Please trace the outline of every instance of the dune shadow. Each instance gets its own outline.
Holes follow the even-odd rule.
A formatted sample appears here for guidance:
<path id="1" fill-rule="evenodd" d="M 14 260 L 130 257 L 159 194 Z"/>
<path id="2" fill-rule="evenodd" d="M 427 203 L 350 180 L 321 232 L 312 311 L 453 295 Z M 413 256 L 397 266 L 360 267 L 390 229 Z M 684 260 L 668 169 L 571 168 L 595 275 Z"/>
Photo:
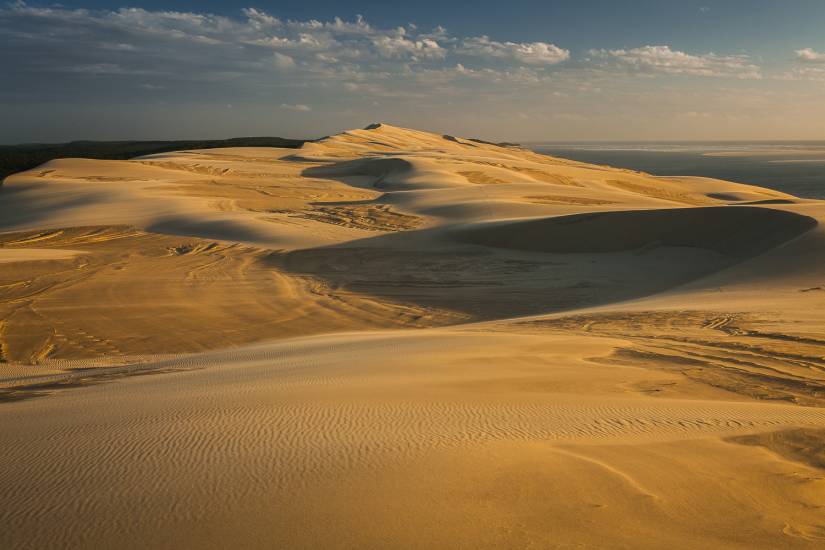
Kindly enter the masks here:
<path id="1" fill-rule="evenodd" d="M 555 217 L 524 221 L 492 223 L 460 232 L 456 235 L 465 242 L 489 246 L 543 252 L 569 253 L 574 252 L 614 252 L 653 246 L 666 246 L 700 248 L 739 258 L 755 256 L 806 232 L 818 224 L 814 218 L 786 211 L 748 206 L 729 207 L 705 207 L 599 212 Z"/>
<path id="2" fill-rule="evenodd" d="M 454 311 L 479 321 L 565 311 L 645 297 L 710 275 L 794 238 L 817 225 L 814 219 L 792 213 L 756 208 L 721 207 L 585 214 L 514 222 L 503 222 L 392 233 L 332 246 L 269 254 L 264 261 L 285 271 L 321 279 L 334 291 L 354 292 L 386 301 Z"/>
<path id="3" fill-rule="evenodd" d="M 740 205 L 761 205 L 784 204 L 793 204 L 797 203 L 797 201 L 786 199 L 765 199 L 761 200 L 748 201 L 737 203 Z"/>
<path id="4" fill-rule="evenodd" d="M 304 169 L 300 174 L 304 177 L 326 179 L 338 181 L 354 187 L 380 190 L 385 188 L 383 182 L 389 175 L 398 174 L 410 171 L 412 167 L 411 163 L 403 159 L 395 158 L 368 157 L 360 159 L 340 161 L 320 166 L 315 166 Z"/>
<path id="5" fill-rule="evenodd" d="M 151 232 L 208 239 L 248 242 L 262 242 L 268 239 L 269 235 L 249 225 L 232 220 L 197 220 L 185 217 L 175 217 L 160 220 L 148 226 L 146 230 Z"/>
<path id="6" fill-rule="evenodd" d="M 45 194 L 38 192 L 47 188 L 48 184 L 38 183 L 32 183 L 24 186 L 16 185 L 0 185 L 0 230 L 12 229 L 18 226 L 47 221 L 62 211 L 67 211 L 99 202 L 99 199 L 90 193 L 77 193 L 69 195 Z"/>

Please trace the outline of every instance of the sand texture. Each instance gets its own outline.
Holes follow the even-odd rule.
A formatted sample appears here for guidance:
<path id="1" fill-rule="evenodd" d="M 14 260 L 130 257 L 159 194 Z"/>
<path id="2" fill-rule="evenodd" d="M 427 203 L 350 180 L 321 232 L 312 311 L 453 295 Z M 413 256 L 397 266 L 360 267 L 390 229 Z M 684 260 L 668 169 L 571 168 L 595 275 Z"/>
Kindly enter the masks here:
<path id="1" fill-rule="evenodd" d="M 825 543 L 825 229 L 825 203 L 751 186 L 691 176 L 667 178 L 539 155 L 526 149 L 382 125 L 341 133 L 296 149 L 238 148 L 166 153 L 124 161 L 60 159 L 5 179 L 0 196 L 0 548 L 684 548 L 821 548 Z"/>

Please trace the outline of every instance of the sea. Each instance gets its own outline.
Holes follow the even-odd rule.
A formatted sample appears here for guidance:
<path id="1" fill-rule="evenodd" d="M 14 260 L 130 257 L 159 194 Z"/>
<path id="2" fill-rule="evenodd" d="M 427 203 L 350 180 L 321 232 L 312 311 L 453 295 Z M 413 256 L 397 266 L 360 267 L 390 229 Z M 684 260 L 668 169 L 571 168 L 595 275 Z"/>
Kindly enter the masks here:
<path id="1" fill-rule="evenodd" d="M 632 169 L 663 176 L 674 175 L 702 176 L 771 188 L 803 198 L 825 199 L 825 141 L 727 142 L 544 142 L 523 144 L 537 152 L 584 162 Z"/>

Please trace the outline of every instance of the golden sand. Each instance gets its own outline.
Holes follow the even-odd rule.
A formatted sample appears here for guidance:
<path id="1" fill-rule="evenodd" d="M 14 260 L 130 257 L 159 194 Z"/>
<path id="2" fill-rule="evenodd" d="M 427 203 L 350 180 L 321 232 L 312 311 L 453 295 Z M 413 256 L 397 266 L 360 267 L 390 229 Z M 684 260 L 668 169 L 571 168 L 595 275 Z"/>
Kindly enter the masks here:
<path id="1" fill-rule="evenodd" d="M 61 159 L 6 179 L 0 200 L 0 548 L 697 548 L 820 548 L 825 542 L 825 248 L 825 204 L 761 188 L 703 178 L 667 178 L 543 156 L 524 150 L 379 124 L 292 149 L 243 148 L 175 152 L 126 161 Z"/>

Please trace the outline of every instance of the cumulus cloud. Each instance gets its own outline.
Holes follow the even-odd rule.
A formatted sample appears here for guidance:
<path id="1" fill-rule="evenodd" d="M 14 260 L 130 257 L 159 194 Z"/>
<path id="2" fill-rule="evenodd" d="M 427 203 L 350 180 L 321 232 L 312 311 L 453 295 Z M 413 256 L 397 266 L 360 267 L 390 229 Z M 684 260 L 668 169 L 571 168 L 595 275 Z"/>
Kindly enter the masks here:
<path id="1" fill-rule="evenodd" d="M 746 55 L 688 54 L 663 46 L 648 46 L 624 50 L 592 50 L 588 57 L 572 60 L 570 51 L 547 41 L 500 41 L 488 36 L 459 36 L 441 27 L 425 29 L 410 25 L 392 28 L 376 28 L 359 15 L 351 20 L 288 20 L 256 8 L 245 8 L 234 17 L 203 13 L 124 8 L 109 10 L 73 9 L 59 6 L 35 7 L 20 1 L 0 8 L 0 32 L 5 46 L 0 50 L 0 62 L 14 89 L 0 88 L 0 98 L 23 95 L 54 97 L 53 76 L 60 76 L 62 94 L 83 97 L 95 93 L 108 98 L 129 97 L 150 77 L 153 83 L 161 82 L 180 101 L 230 93 L 259 97 L 277 97 L 276 104 L 306 101 L 302 90 L 334 89 L 333 82 L 348 83 L 343 89 L 371 94 L 406 93 L 405 84 L 438 82 L 442 91 L 453 93 L 445 87 L 468 82 L 528 87 L 563 78 L 599 78 L 599 72 L 619 70 L 628 75 L 649 74 L 759 78 L 760 70 Z M 800 63 L 815 64 L 822 55 L 808 48 L 797 52 Z"/>
<path id="2" fill-rule="evenodd" d="M 4 37 L 4 65 L 26 72 L 63 71 L 65 66 L 120 67 L 121 71 L 87 71 L 100 74 L 150 70 L 164 72 L 177 79 L 214 80 L 215 75 L 260 73 L 267 69 L 299 68 L 314 72 L 348 63 L 369 71 L 410 70 L 410 64 L 437 64 L 458 53 L 503 60 L 515 65 L 551 65 L 568 58 L 569 52 L 550 44 L 539 42 L 529 43 L 497 42 L 485 37 L 464 39 L 452 36 L 442 27 L 426 30 L 411 25 L 389 29 L 375 28 L 359 15 L 352 22 L 336 17 L 329 21 L 309 20 L 285 20 L 256 8 L 244 8 L 236 18 L 206 13 L 149 10 L 142 8 L 123 8 L 112 10 L 72 9 L 58 6 L 36 7 L 20 1 L 0 8 L 0 32 Z"/>
<path id="3" fill-rule="evenodd" d="M 0 59 L 8 84 L 0 89 L 0 98 L 20 97 L 89 100 L 94 96 L 112 101 L 140 97 L 148 76 L 153 84 L 163 82 L 166 96 L 180 102 L 254 98 L 255 102 L 275 99 L 277 105 L 306 101 L 306 95 L 333 88 L 332 82 L 350 83 L 343 88 L 363 94 L 401 97 L 412 92 L 407 86 L 437 81 L 444 93 L 450 80 L 473 78 L 496 86 L 508 80 L 511 85 L 535 83 L 571 55 L 569 51 L 547 42 L 501 42 L 488 37 L 458 37 L 439 26 L 427 29 L 410 24 L 391 28 L 375 27 L 359 15 L 349 21 L 336 16 L 330 20 L 289 20 L 253 7 L 241 9 L 235 17 L 207 13 L 137 8 L 103 9 L 74 9 L 54 4 L 47 7 L 33 6 L 21 1 L 3 5 L 0 0 L 0 34 L 3 38 Z M 59 78 L 59 90 L 53 84 Z"/>
<path id="4" fill-rule="evenodd" d="M 757 79 L 762 76 L 759 67 L 752 63 L 749 57 L 744 55 L 719 55 L 712 53 L 697 55 L 674 50 L 665 45 L 638 47 L 640 48 L 607 50 L 603 49 L 590 50 L 589 54 L 592 60 L 602 63 L 602 67 L 613 67 L 641 73 L 714 77 L 729 77 L 743 79 Z"/>
<path id="5" fill-rule="evenodd" d="M 825 64 L 825 53 L 821 53 L 816 51 L 811 48 L 805 48 L 796 51 L 796 60 L 802 63 L 821 64 Z"/>
<path id="6" fill-rule="evenodd" d="M 382 35 L 372 38 L 372 43 L 376 50 L 382 57 L 391 58 L 400 58 L 409 57 L 414 60 L 423 59 L 443 59 L 446 55 L 446 50 L 439 45 L 436 40 L 429 38 L 423 38 L 419 40 L 412 40 L 404 36 L 405 32 L 403 28 L 399 28 L 400 33 L 396 36 L 390 36 Z"/>
<path id="7" fill-rule="evenodd" d="M 241 11 L 247 18 L 250 25 L 256 29 L 261 30 L 268 28 L 277 28 L 282 26 L 282 22 L 278 18 L 254 8 L 245 8 Z"/>
<path id="8" fill-rule="evenodd" d="M 821 81 L 825 80 L 825 53 L 821 53 L 816 51 L 811 48 L 806 48 L 795 51 L 794 67 L 778 77 L 783 80 L 802 80 Z"/>
<path id="9" fill-rule="evenodd" d="M 510 60 L 530 65 L 554 65 L 567 60 L 570 56 L 570 52 L 553 44 L 542 42 L 517 43 L 513 42 L 499 42 L 491 39 L 487 36 L 465 38 L 456 51 L 464 55 L 492 59 L 499 59 Z"/>
<path id="10" fill-rule="evenodd" d="M 256 8 L 246 8 L 229 17 L 201 12 L 156 11 L 140 8 L 102 10 L 31 6 L 21 2 L 5 4 L 0 0 L 0 57 L 5 79 L 0 91 L 0 105 L 37 104 L 68 112 L 80 105 L 127 104 L 150 111 L 171 106 L 200 113 L 205 106 L 233 104 L 236 112 L 246 109 L 255 113 L 244 120 L 260 120 L 276 112 L 284 120 L 298 119 L 286 113 L 306 113 L 323 105 L 325 113 L 362 112 L 377 100 L 388 109 L 427 107 L 443 102 L 455 111 L 489 109 L 489 105 L 553 104 L 568 109 L 579 99 L 610 88 L 612 99 L 623 93 L 634 102 L 642 85 L 633 82 L 641 76 L 668 76 L 758 78 L 761 71 L 748 56 L 686 53 L 663 46 L 647 46 L 630 49 L 597 50 L 575 56 L 567 49 L 548 41 L 505 41 L 499 37 L 456 34 L 442 27 L 424 28 L 413 25 L 378 27 L 361 17 L 293 20 Z M 794 65 L 812 75 L 821 54 L 809 49 L 799 51 Z"/>

